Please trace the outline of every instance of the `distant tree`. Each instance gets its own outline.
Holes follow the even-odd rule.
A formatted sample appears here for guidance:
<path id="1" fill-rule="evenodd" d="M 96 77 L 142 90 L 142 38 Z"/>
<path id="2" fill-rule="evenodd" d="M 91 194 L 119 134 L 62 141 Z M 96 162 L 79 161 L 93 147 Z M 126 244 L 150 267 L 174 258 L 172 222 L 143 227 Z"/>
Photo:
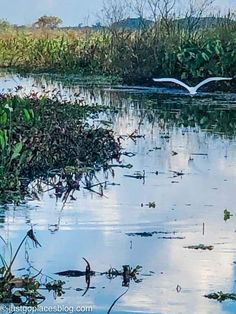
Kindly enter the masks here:
<path id="1" fill-rule="evenodd" d="M 36 27 L 43 28 L 48 28 L 53 29 L 58 27 L 62 22 L 62 21 L 59 17 L 53 16 L 48 16 L 44 15 L 39 18 L 38 19 L 33 25 Z"/>
<path id="2" fill-rule="evenodd" d="M 94 28 L 102 28 L 102 26 L 101 22 L 97 22 L 91 26 Z"/>
<path id="3" fill-rule="evenodd" d="M 119 22 L 126 19 L 130 16 L 130 2 L 127 0 L 109 0 L 111 1 L 104 2 L 103 5 L 101 13 L 102 15 L 102 20 L 103 24 L 112 28 L 115 25 Z"/>
<path id="4" fill-rule="evenodd" d="M 8 21 L 4 19 L 0 19 L 0 30 L 6 30 L 10 28 L 11 27 L 13 26 L 8 22 Z"/>
<path id="5" fill-rule="evenodd" d="M 212 8 L 212 4 L 214 4 L 215 0 L 190 0 L 189 3 L 188 8 L 185 15 L 185 18 L 188 23 L 187 28 L 186 28 L 189 33 L 190 34 L 198 28 L 201 23 L 201 20 L 202 18 L 209 8 Z"/>

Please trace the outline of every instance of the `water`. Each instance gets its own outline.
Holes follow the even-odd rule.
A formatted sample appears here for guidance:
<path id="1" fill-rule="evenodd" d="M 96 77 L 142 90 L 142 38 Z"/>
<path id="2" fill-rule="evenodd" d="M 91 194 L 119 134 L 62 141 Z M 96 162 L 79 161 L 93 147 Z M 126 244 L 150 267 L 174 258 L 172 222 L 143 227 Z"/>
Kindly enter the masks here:
<path id="1" fill-rule="evenodd" d="M 66 98 L 72 91 L 81 92 L 81 97 L 93 102 L 110 104 L 120 109 L 111 115 L 110 120 L 117 135 L 123 135 L 122 144 L 124 151 L 135 153 L 134 157 L 122 156 L 123 164 L 133 164 L 132 169 L 115 167 L 115 177 L 109 176 L 108 181 L 117 185 L 108 185 L 103 197 L 83 189 L 75 194 L 77 201 L 70 201 L 63 207 L 61 201 L 57 202 L 52 191 L 42 194 L 39 201 L 32 201 L 23 206 L 15 208 L 11 206 L 0 211 L 0 235 L 16 248 L 28 229 L 33 226 L 42 248 L 34 248 L 31 243 L 22 249 L 14 265 L 15 274 L 26 274 L 29 265 L 56 279 L 66 280 L 65 294 L 55 299 L 52 293 L 40 291 L 47 298 L 41 305 L 44 312 L 51 306 L 60 306 L 61 314 L 80 306 L 93 306 L 93 313 L 106 313 L 115 299 L 128 288 L 122 286 L 122 277 L 111 279 L 98 275 L 91 277 L 90 289 L 83 297 L 86 287 L 85 277 L 74 278 L 60 277 L 54 273 L 66 270 L 84 270 L 86 265 L 82 257 L 89 261 L 93 270 L 103 272 L 112 267 L 122 270 L 122 265 L 143 266 L 138 279 L 142 279 L 140 283 L 131 282 L 128 292 L 115 305 L 111 313 L 153 313 L 157 314 L 214 313 L 236 313 L 236 304 L 228 300 L 222 303 L 204 298 L 205 294 L 218 291 L 235 292 L 236 230 L 235 224 L 236 214 L 235 198 L 236 182 L 236 142 L 235 138 L 236 112 L 236 97 L 232 94 L 202 94 L 193 98 L 177 90 L 172 94 L 170 90 L 111 87 L 107 86 L 101 87 L 85 86 L 78 83 L 51 81 L 43 81 L 38 77 L 23 78 L 9 75 L 2 78 L 1 85 L 5 90 L 22 84 L 26 93 L 34 84 L 34 89 L 38 90 L 42 84 L 63 89 Z M 196 250 L 184 247 L 197 244 L 214 245 L 214 250 Z M 151 237 L 129 236 L 126 233 L 148 232 L 159 232 Z M 145 171 L 145 180 L 126 176 Z M 229 220 L 224 221 L 224 209 L 228 209 L 233 215 Z M 135 130 L 141 137 L 133 139 L 129 137 Z M 149 207 L 148 202 L 155 202 L 155 207 Z M 101 172 L 98 176 L 103 181 L 105 177 Z M 175 176 L 175 172 L 183 172 L 182 176 Z"/>

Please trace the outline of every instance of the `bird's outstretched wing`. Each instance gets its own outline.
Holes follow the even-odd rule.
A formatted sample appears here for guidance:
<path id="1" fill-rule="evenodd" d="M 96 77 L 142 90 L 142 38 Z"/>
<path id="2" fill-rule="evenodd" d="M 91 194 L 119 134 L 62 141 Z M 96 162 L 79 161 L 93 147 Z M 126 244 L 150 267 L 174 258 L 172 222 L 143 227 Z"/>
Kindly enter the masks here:
<path id="1" fill-rule="evenodd" d="M 204 80 L 197 85 L 195 87 L 196 91 L 202 86 L 210 82 L 215 81 L 230 80 L 232 80 L 232 78 L 222 77 L 210 77 L 212 78 L 208 78 Z"/>
<path id="2" fill-rule="evenodd" d="M 170 82 L 180 85 L 185 88 L 189 91 L 190 90 L 190 86 L 189 86 L 181 81 L 177 79 L 171 78 L 165 78 L 155 79 L 154 77 L 153 81 L 158 82 Z"/>

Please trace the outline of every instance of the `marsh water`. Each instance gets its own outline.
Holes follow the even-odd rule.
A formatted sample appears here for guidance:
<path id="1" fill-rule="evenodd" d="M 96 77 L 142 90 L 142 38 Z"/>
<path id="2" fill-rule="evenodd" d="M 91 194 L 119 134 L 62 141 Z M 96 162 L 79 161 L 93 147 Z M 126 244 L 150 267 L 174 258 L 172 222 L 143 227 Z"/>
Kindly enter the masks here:
<path id="1" fill-rule="evenodd" d="M 232 301 L 219 302 L 205 298 L 204 295 L 219 291 L 227 293 L 236 292 L 236 206 L 235 200 L 236 188 L 236 95 L 219 93 L 201 93 L 194 98 L 181 91 L 156 87 L 150 88 L 113 86 L 103 85 L 98 87 L 75 80 L 61 82 L 59 78 L 47 78 L 38 76 L 24 77 L 13 75 L 3 75 L 1 79 L 1 88 L 5 91 L 19 85 L 23 86 L 26 93 L 31 89 L 39 90 L 43 85 L 48 89 L 61 88 L 67 98 L 75 92 L 91 103 L 103 103 L 117 109 L 104 118 L 117 136 L 122 135 L 121 141 L 124 154 L 121 159 L 124 165 L 132 164 L 132 168 L 114 167 L 114 176 L 98 173 L 99 180 L 108 182 L 103 196 L 83 189 L 75 193 L 76 200 L 70 200 L 64 205 L 57 199 L 52 191 L 40 194 L 40 198 L 17 207 L 12 206 L 2 207 L 0 213 L 0 235 L 16 248 L 28 229 L 32 226 L 42 247 L 37 249 L 30 245 L 23 248 L 14 265 L 14 272 L 19 275 L 26 274 L 30 265 L 53 278 L 66 281 L 65 292 L 61 297 L 54 298 L 52 293 L 41 290 L 46 299 L 41 305 L 46 306 L 62 305 L 66 314 L 70 306 L 93 306 L 93 313 L 106 313 L 115 299 L 128 289 L 122 285 L 122 277 L 111 278 L 97 274 L 91 278 L 90 288 L 84 296 L 86 286 L 85 277 L 60 277 L 54 273 L 67 270 L 84 270 L 86 265 L 82 258 L 86 257 L 94 271 L 103 272 L 112 267 L 122 270 L 122 265 L 142 266 L 137 282 L 131 281 L 127 293 L 117 301 L 111 313 L 199 314 L 212 313 L 236 313 L 236 303 Z M 213 246 L 212 250 L 190 249 L 186 247 L 201 244 Z M 224 213 L 225 208 L 231 213 L 230 219 L 225 220 Z M 132 177 L 136 171 L 145 177 L 139 179 Z M 99 116 L 94 123 L 104 123 Z"/>

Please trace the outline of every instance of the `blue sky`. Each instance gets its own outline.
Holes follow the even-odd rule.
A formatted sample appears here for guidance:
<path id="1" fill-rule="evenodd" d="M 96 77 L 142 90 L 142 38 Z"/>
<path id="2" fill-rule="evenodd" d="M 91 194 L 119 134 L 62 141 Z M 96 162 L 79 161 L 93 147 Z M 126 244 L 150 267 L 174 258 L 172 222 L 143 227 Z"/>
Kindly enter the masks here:
<path id="1" fill-rule="evenodd" d="M 97 14 L 101 8 L 104 0 L 0 0 L 0 18 L 8 19 L 11 23 L 22 24 L 31 24 L 40 16 L 45 15 L 53 15 L 61 17 L 65 25 L 77 25 L 80 23 L 87 23 L 88 17 L 90 23 L 96 22 L 97 18 Z"/>
<path id="2" fill-rule="evenodd" d="M 0 0 L 0 18 L 8 19 L 11 23 L 20 24 L 32 24 L 40 16 L 45 15 L 55 15 L 61 17 L 65 25 L 78 25 L 79 23 L 88 24 L 95 23 L 98 19 L 98 14 L 101 9 L 104 2 L 108 2 L 110 0 Z M 215 5 L 223 10 L 227 7 L 231 7 L 231 9 L 236 9 L 236 0 L 216 0 Z"/>

